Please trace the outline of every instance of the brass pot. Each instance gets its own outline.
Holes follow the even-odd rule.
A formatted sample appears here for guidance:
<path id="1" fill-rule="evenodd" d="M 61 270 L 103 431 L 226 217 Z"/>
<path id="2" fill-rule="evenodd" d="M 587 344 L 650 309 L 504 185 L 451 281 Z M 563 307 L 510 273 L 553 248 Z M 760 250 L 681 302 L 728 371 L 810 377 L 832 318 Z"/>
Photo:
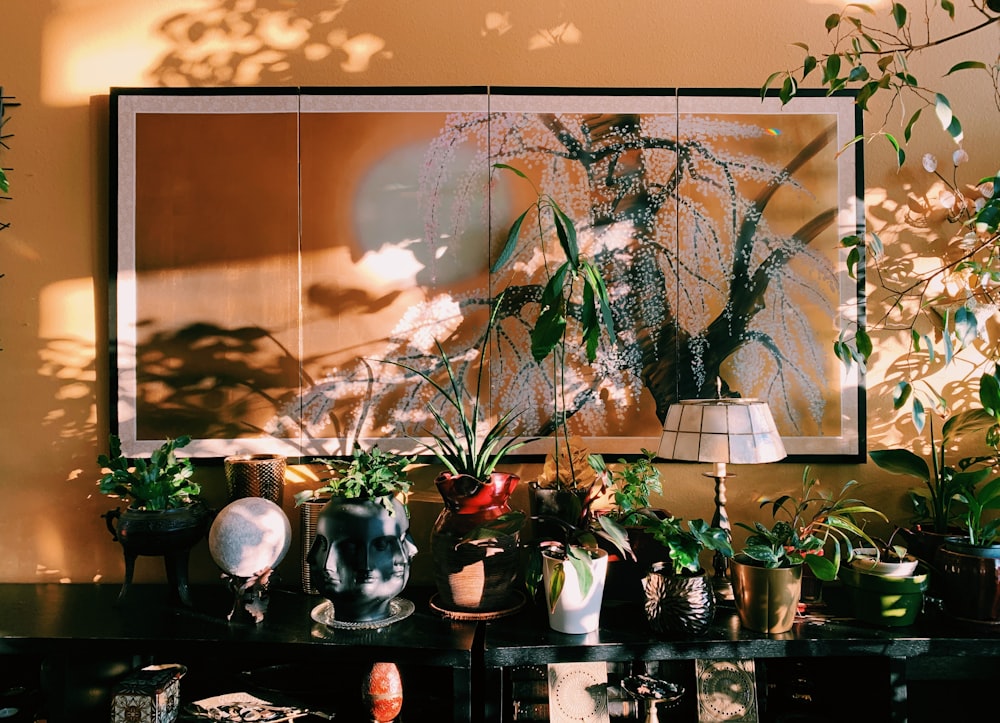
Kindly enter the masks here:
<path id="1" fill-rule="evenodd" d="M 788 632 L 793 626 L 801 591 L 802 565 L 783 568 L 767 568 L 749 564 L 748 559 L 738 555 L 732 559 L 731 571 L 735 602 L 742 626 L 747 629 L 768 634 Z"/>

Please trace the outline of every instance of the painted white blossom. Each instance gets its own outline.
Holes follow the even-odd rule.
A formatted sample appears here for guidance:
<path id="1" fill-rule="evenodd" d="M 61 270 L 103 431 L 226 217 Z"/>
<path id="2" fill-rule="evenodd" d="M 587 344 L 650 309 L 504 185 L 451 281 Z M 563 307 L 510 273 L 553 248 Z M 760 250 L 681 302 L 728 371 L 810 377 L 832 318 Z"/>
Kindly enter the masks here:
<path id="1" fill-rule="evenodd" d="M 969 157 L 966 151 L 960 148 L 954 151 L 952 155 L 953 165 L 957 167 L 961 164 L 968 161 Z"/>
<path id="2" fill-rule="evenodd" d="M 930 153 L 926 153 L 922 158 L 922 166 L 927 172 L 932 173 L 936 171 L 937 167 L 937 160 L 935 156 Z"/>

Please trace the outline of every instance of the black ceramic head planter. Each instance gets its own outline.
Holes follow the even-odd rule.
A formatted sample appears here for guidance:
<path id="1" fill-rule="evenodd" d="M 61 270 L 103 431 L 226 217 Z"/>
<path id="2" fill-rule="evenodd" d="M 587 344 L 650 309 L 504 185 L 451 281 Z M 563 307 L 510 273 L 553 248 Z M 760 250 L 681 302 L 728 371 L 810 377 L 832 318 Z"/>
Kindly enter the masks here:
<path id="1" fill-rule="evenodd" d="M 392 513 L 376 502 L 334 497 L 318 515 L 316 537 L 307 557 L 312 577 L 319 592 L 334 604 L 334 619 L 352 622 L 368 622 L 390 617 L 389 606 L 392 599 L 401 593 L 408 581 L 411 560 L 418 551 L 409 533 L 409 522 L 404 505 L 395 499 Z"/>

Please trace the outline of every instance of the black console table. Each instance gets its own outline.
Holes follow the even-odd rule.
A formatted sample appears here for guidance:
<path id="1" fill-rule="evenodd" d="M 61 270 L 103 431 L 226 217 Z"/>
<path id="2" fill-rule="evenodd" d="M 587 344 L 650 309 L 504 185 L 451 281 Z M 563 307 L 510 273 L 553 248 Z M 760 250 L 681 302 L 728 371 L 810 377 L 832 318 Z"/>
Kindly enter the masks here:
<path id="1" fill-rule="evenodd" d="M 504 721 L 515 720 L 513 680 L 520 670 L 543 671 L 549 663 L 599 662 L 631 674 L 653 665 L 689 688 L 685 703 L 690 709 L 695 699 L 694 660 L 755 660 L 768 685 L 767 695 L 784 695 L 781 685 L 801 674 L 813 684 L 824 684 L 836 696 L 826 709 L 830 716 L 807 718 L 814 721 L 955 720 L 946 713 L 960 709 L 963 720 L 995 718 L 992 690 L 1000 683 L 1000 630 L 956 625 L 929 615 L 910 628 L 878 629 L 836 616 L 802 620 L 789 634 L 770 636 L 742 630 L 733 609 L 721 608 L 713 628 L 702 638 L 670 638 L 652 633 L 636 603 L 606 603 L 599 632 L 581 636 L 559 634 L 548 627 L 543 610 L 530 606 L 509 617 L 482 623 L 452 621 L 441 617 L 429 604 L 431 590 L 409 589 L 403 595 L 417 607 L 411 617 L 377 630 L 332 630 L 311 621 L 310 612 L 323 599 L 289 590 L 274 590 L 263 623 L 225 621 L 232 599 L 222 583 L 192 588 L 193 610 L 170 607 L 165 586 L 135 586 L 124 603 L 117 605 L 118 585 L 0 584 L 0 679 L 9 686 L 13 678 L 4 671 L 42 669 L 42 690 L 50 723 L 107 721 L 107 701 L 116 676 L 145 663 L 181 663 L 190 669 L 180 685 L 184 701 L 256 687 L 313 696 L 306 704 L 339 713 L 334 720 L 354 720 L 340 703 L 360 697 L 356 677 L 377 661 L 396 662 L 405 678 L 402 720 Z M 804 720 L 774 715 L 773 707 L 760 720 Z M 687 709 L 681 717 L 662 716 L 660 720 L 696 720 Z M 634 705 L 628 719 L 639 720 Z"/>
<path id="2" fill-rule="evenodd" d="M 404 676 L 404 719 L 417 720 L 421 708 L 433 708 L 438 721 L 451 719 L 459 723 L 473 720 L 472 673 L 476 624 L 445 620 L 428 606 L 429 591 L 407 589 L 403 596 L 415 604 L 414 614 L 385 628 L 370 630 L 331 629 L 313 622 L 309 613 L 324 599 L 292 591 L 273 591 L 262 623 L 226 621 L 232 600 L 225 585 L 192 587 L 193 610 L 168 606 L 166 586 L 133 586 L 123 604 L 116 604 L 119 586 L 75 584 L 0 584 L 0 654 L 38 661 L 44 668 L 43 693 L 50 723 L 109 720 L 108 695 L 114 677 L 141 663 L 182 663 L 190 670 L 180 683 L 184 702 L 211 695 L 240 691 L 251 685 L 285 690 L 309 687 L 315 710 L 343 711 L 339 702 L 360 700 L 360 684 L 350 676 L 377 661 L 396 662 Z"/>
<path id="3" fill-rule="evenodd" d="M 991 719 L 997 714 L 992 692 L 1000 682 L 1000 630 L 953 623 L 929 612 L 912 627 L 889 629 L 865 625 L 844 616 L 837 587 L 829 591 L 830 604 L 815 608 L 816 615 L 805 615 L 788 634 L 767 635 L 744 630 L 733 607 L 719 607 L 713 627 L 703 638 L 674 638 L 652 634 L 637 604 L 605 604 L 599 631 L 585 635 L 567 635 L 549 629 L 543 611 L 527 608 L 516 616 L 485 624 L 483 651 L 486 721 L 531 720 L 514 703 L 518 697 L 512 683 L 512 671 L 534 667 L 540 670 L 552 663 L 604 662 L 625 667 L 629 675 L 651 662 L 661 663 L 687 689 L 688 709 L 675 717 L 661 714 L 661 721 L 697 720 L 697 699 L 694 660 L 755 660 L 779 674 L 771 676 L 790 678 L 798 674 L 787 665 L 791 661 L 802 661 L 803 674 L 811 683 L 828 688 L 835 707 L 826 711 L 830 717 L 765 715 L 760 720 L 886 721 L 957 720 L 946 713 L 961 710 L 961 720 L 975 720 L 976 695 L 937 696 L 935 690 L 953 691 L 959 679 L 978 677 L 968 688 L 986 690 L 977 698 Z"/>

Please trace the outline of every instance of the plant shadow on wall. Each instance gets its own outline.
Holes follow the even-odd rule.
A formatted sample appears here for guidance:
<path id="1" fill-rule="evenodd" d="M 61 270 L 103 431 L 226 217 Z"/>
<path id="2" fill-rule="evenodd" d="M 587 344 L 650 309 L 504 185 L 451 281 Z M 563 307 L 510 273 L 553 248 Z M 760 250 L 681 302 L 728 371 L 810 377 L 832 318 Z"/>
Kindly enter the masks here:
<path id="1" fill-rule="evenodd" d="M 965 133 L 960 116 L 968 119 L 975 112 L 992 119 L 985 127 L 995 129 L 1000 105 L 1000 65 L 995 54 L 982 59 L 967 56 L 969 37 L 994 37 L 1000 23 L 999 0 L 970 0 L 962 3 L 933 3 L 914 12 L 906 3 L 895 2 L 877 11 L 865 4 L 853 4 L 825 19 L 829 41 L 821 52 L 797 42 L 804 54 L 801 67 L 771 74 L 761 92 L 776 85 L 784 102 L 793 99 L 804 82 L 815 81 L 831 92 L 850 87 L 857 89 L 857 105 L 876 120 L 874 128 L 851 142 L 884 141 L 894 154 L 901 177 L 914 189 L 902 203 L 890 198 L 868 208 L 868 234 L 842 238 L 849 272 L 865 271 L 875 291 L 869 298 L 870 326 L 841 337 L 835 347 L 836 355 L 847 365 L 868 363 L 871 357 L 889 369 L 883 389 L 872 390 L 894 398 L 895 409 L 907 408 L 918 432 L 923 431 L 929 410 L 945 418 L 975 397 L 977 378 L 991 374 L 998 356 L 1000 289 L 1000 158 L 986 159 L 987 175 L 965 173 L 970 158 L 964 148 Z M 937 126 L 954 145 L 947 159 L 923 152 L 916 164 L 907 154 L 915 144 L 915 133 L 929 126 Z M 955 54 L 946 63 L 947 70 L 929 86 L 916 77 L 913 60 L 932 48 Z M 953 108 L 948 94 L 963 87 L 976 88 L 976 81 L 984 81 L 980 108 Z M 909 348 L 897 359 L 877 357 L 872 339 L 909 340 Z M 947 382 L 938 389 L 934 375 L 955 362 Z M 887 102 L 889 111 L 875 110 L 875 100 Z M 890 118 L 900 117 L 899 129 L 890 127 Z"/>
<path id="2" fill-rule="evenodd" d="M 359 32 L 351 36 L 351 21 L 341 16 L 350 5 L 350 0 L 336 0 L 314 10 L 309 10 L 306 3 L 290 3 L 283 0 L 218 0 L 214 4 L 194 10 L 176 13 L 164 18 L 156 30 L 170 48 L 147 73 L 161 86 L 280 85 L 294 78 L 297 72 L 306 67 L 335 76 L 363 73 L 375 62 L 389 62 L 393 55 L 384 38 L 372 32 Z"/>
<path id="3" fill-rule="evenodd" d="M 525 410 L 523 418 L 530 436 L 548 436 L 565 420 L 576 424 L 573 433 L 597 437 L 625 409 L 647 408 L 650 419 L 662 420 L 671 401 L 715 395 L 720 376 L 746 394 L 768 389 L 790 432 L 823 434 L 825 404 L 824 343 L 813 325 L 817 314 L 829 320 L 839 299 L 835 269 L 813 242 L 834 227 L 836 205 L 807 204 L 795 228 L 780 230 L 770 205 L 779 193 L 803 198 L 811 191 L 795 175 L 821 155 L 833 157 L 836 127 L 818 124 L 800 144 L 782 147 L 788 155 L 779 160 L 748 155 L 748 148 L 768 134 L 765 127 L 713 115 L 681 114 L 682 137 L 675 137 L 676 115 L 525 113 L 451 113 L 426 157 L 423 181 L 427 240 L 456 237 L 478 211 L 471 199 L 453 200 L 450 189 L 475 187 L 481 168 L 453 169 L 449 149 L 490 138 L 490 163 L 522 169 L 537 189 L 559 202 L 577 226 L 580 250 L 608 280 L 610 308 L 618 344 L 598 351 L 594 365 L 584 358 L 583 347 L 571 352 L 557 390 L 552 375 L 532 357 L 529 335 L 553 271 L 564 262 L 556 224 L 548 216 L 540 222 L 541 241 L 521 245 L 504 267 L 490 277 L 490 288 L 506 290 L 498 311 L 497 363 L 491 369 L 494 407 Z M 492 295 L 484 290 L 450 292 L 429 290 L 425 301 L 414 306 L 395 328 L 382 358 L 399 359 L 429 375 L 443 374 L 442 358 L 428 341 L 439 340 L 460 375 L 469 373 L 470 343 Z M 373 418 L 418 426 L 435 391 L 419 383 L 418 373 L 381 371 Z M 347 365 L 306 392 L 294 405 L 322 399 L 333 408 L 360 368 Z M 574 296 L 562 310 L 567 323 L 578 330 L 588 325 L 589 303 Z M 438 206 L 446 201 L 466 209 L 467 218 L 457 220 Z M 495 174 L 489 180 L 492 192 L 512 193 Z M 563 401 L 555 411 L 550 402 L 557 392 Z M 693 239 L 687 248 L 679 248 L 678 239 Z"/>

